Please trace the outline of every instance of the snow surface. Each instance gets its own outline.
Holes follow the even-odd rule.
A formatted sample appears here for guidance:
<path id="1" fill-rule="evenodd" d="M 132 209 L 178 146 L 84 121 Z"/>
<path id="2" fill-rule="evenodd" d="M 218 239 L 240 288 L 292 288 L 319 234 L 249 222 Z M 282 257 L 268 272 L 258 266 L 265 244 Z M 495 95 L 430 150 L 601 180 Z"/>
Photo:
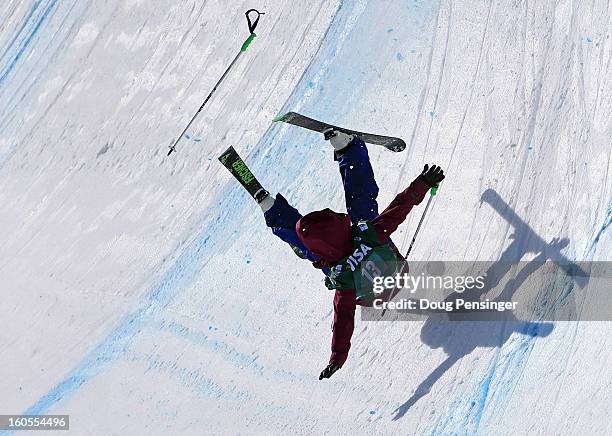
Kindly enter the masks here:
<path id="1" fill-rule="evenodd" d="M 546 336 L 530 334 L 503 323 L 489 329 L 417 323 L 357 323 L 349 361 L 330 381 L 316 379 L 328 360 L 332 301 L 319 273 L 270 234 L 258 208 L 215 158 L 233 144 L 267 188 L 282 193 L 303 212 L 327 207 L 343 211 L 343 194 L 329 146 L 309 131 L 269 123 L 273 116 L 291 109 L 349 127 L 404 137 L 409 147 L 401 156 L 370 146 L 383 208 L 429 162 L 441 163 L 448 175 L 411 256 L 421 260 L 495 260 L 502 256 L 531 258 L 539 250 L 536 235 L 546 241 L 568 238 L 561 252 L 570 260 L 611 260 L 612 40 L 612 8 L 609 1 L 310 1 L 6 0 L 0 4 L 0 260 L 1 305 L 0 413 L 70 413 L 72 434 L 322 434 L 611 434 L 612 326 L 609 322 L 556 322 Z M 165 153 L 248 36 L 243 12 L 253 6 L 264 11 L 255 40 L 207 106 L 174 156 Z M 394 240 L 405 249 L 420 217 L 421 207 L 400 228 Z M 511 209 L 527 224 L 503 218 Z M 510 206 L 495 210 L 495 194 Z"/>

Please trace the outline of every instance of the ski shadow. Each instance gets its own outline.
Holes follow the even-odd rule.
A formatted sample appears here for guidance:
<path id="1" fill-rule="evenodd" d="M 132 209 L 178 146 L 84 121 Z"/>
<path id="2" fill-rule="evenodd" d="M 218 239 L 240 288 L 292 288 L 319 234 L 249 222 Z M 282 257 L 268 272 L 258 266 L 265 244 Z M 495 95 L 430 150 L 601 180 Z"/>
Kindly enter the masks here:
<path id="1" fill-rule="evenodd" d="M 535 322 L 521 321 L 509 312 L 505 319 L 489 321 L 475 321 L 443 319 L 438 316 L 429 316 L 423 325 L 420 336 L 423 343 L 433 349 L 442 348 L 447 355 L 446 359 L 421 382 L 411 397 L 394 411 L 393 420 L 399 420 L 418 401 L 429 393 L 434 384 L 458 361 L 478 348 L 493 348 L 503 346 L 514 333 L 536 337 L 547 337 L 554 328 L 553 322 Z M 515 230 L 511 237 L 513 241 L 504 251 L 498 260 L 487 269 L 485 275 L 485 286 L 469 300 L 478 300 L 490 290 L 496 287 L 508 272 L 528 253 L 536 254 L 535 258 L 523 266 L 505 286 L 501 293 L 492 301 L 510 301 L 512 297 L 530 275 L 536 271 L 548 260 L 558 263 L 563 269 L 572 275 L 576 284 L 582 288 L 588 281 L 588 277 L 579 267 L 564 256 L 560 251 L 570 243 L 568 238 L 557 238 L 548 243 L 535 233 L 533 229 L 517 215 L 503 199 L 492 189 L 488 189 L 481 195 L 481 205 L 484 201 L 500 214 Z M 447 297 L 446 301 L 461 297 L 467 301 L 466 295 L 456 292 Z"/>

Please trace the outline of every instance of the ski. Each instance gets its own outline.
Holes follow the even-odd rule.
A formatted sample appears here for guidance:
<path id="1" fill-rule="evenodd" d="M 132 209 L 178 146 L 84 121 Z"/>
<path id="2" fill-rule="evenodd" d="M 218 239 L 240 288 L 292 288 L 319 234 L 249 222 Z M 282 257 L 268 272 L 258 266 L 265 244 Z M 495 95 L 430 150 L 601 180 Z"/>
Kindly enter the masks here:
<path id="1" fill-rule="evenodd" d="M 331 129 L 343 132 L 347 134 L 356 135 L 362 138 L 364 142 L 382 146 L 394 152 L 401 152 L 406 148 L 406 144 L 401 138 L 366 133 L 348 129 L 330 124 L 311 118 L 305 116 L 295 112 L 290 112 L 278 116 L 273 119 L 274 123 L 280 121 L 291 124 L 317 132 L 324 133 Z"/>
<path id="2" fill-rule="evenodd" d="M 241 158 L 233 147 L 231 145 L 227 150 L 220 155 L 218 159 L 232 174 L 255 200 L 258 201 L 264 196 L 268 194 L 266 190 L 261 185 Z"/>

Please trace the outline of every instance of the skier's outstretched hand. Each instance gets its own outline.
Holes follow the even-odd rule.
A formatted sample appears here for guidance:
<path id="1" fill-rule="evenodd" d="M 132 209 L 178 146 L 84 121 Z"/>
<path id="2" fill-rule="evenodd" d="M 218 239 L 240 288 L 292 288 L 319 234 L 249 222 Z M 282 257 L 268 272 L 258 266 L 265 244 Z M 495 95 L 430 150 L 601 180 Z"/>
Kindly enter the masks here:
<path id="1" fill-rule="evenodd" d="M 430 167 L 426 164 L 425 164 L 423 172 L 422 171 L 421 176 L 426 183 L 431 187 L 438 185 L 445 177 L 443 171 L 440 166 L 434 165 Z"/>
<path id="2" fill-rule="evenodd" d="M 330 378 L 339 368 L 338 364 L 331 362 L 333 363 L 329 363 L 327 367 L 322 371 L 319 377 L 319 380 L 322 380 L 324 378 Z"/>

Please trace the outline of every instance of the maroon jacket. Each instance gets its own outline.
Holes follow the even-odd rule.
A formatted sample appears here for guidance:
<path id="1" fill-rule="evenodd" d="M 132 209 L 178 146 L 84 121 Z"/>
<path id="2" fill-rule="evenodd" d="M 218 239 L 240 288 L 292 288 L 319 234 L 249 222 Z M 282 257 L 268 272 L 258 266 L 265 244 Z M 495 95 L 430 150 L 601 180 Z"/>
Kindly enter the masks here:
<path id="1" fill-rule="evenodd" d="M 353 250 L 351 234 L 351 218 L 346 214 L 340 214 L 327 209 L 307 214 L 296 223 L 296 231 L 300 239 L 313 254 L 321 259 L 313 264 L 319 269 L 350 254 Z M 336 289 L 334 299 L 334 311 L 333 332 L 330 362 L 336 363 L 341 367 L 346 361 L 351 344 L 351 339 L 354 328 L 354 317 L 356 305 L 361 303 L 356 300 L 356 290 Z M 404 220 L 413 207 L 422 201 L 430 188 L 419 176 L 403 192 L 399 193 L 386 209 L 375 218 L 371 222 L 381 242 L 386 242 L 390 236 Z"/>

